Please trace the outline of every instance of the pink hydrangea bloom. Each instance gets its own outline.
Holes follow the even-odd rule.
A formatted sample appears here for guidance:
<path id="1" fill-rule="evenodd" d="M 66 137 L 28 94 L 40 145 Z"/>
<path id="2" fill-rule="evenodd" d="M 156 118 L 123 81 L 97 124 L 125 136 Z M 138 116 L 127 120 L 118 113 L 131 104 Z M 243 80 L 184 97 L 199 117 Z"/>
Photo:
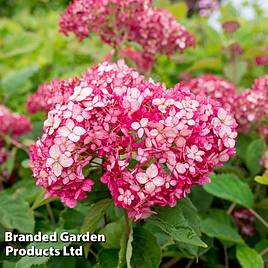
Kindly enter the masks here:
<path id="1" fill-rule="evenodd" d="M 236 97 L 234 108 L 234 113 L 237 121 L 239 125 L 239 130 L 244 133 L 254 126 L 258 127 L 262 125 L 262 121 L 268 116 L 268 113 L 266 108 L 268 103 L 268 76 L 263 76 L 256 80 L 254 84 L 252 89 L 247 90 Z"/>
<path id="2" fill-rule="evenodd" d="M 185 82 L 180 83 L 179 89 L 182 90 L 187 89 L 185 90 L 190 90 L 192 93 L 205 96 L 210 96 L 212 97 L 220 103 L 223 108 L 231 112 L 233 109 L 234 104 L 234 100 L 237 94 L 236 91 L 235 87 L 229 82 L 214 75 L 210 74 L 206 75 L 203 75 Z"/>
<path id="3" fill-rule="evenodd" d="M 219 1 L 217 0 L 199 0 L 198 3 L 199 12 L 200 16 L 209 16 L 211 13 L 219 8 Z"/>
<path id="4" fill-rule="evenodd" d="M 73 92 L 73 89 L 77 81 L 77 79 L 70 79 L 66 80 L 52 80 L 51 82 L 40 85 L 37 92 L 32 95 L 28 97 L 27 104 L 27 108 L 30 113 L 35 113 L 39 111 L 44 111 L 48 112 L 58 104 L 63 103 L 65 99 L 68 99 Z"/>
<path id="5" fill-rule="evenodd" d="M 32 127 L 31 124 L 30 120 L 29 120 L 25 117 L 21 115 L 16 113 L 12 113 L 8 108 L 2 105 L 0 105 L 0 135 L 9 135 L 15 138 L 24 134 L 25 134 L 30 131 Z"/>
<path id="6" fill-rule="evenodd" d="M 77 201 L 86 198 L 86 193 L 92 190 L 93 181 L 83 176 L 83 167 L 90 165 L 92 160 L 96 158 L 102 158 L 102 164 L 104 171 L 101 181 L 108 185 L 116 206 L 129 209 L 129 216 L 138 219 L 150 216 L 153 212 L 152 207 L 156 205 L 167 206 L 174 206 L 177 199 L 185 197 L 190 190 L 192 185 L 198 185 L 209 181 L 207 174 L 235 154 L 236 122 L 231 116 L 212 99 L 208 99 L 203 96 L 196 96 L 188 91 L 180 91 L 176 88 L 166 91 L 164 86 L 155 83 L 151 80 L 147 81 L 139 73 L 125 65 L 123 61 L 115 63 L 105 62 L 87 71 L 73 89 L 73 93 L 66 102 L 57 106 L 48 113 L 49 121 L 44 127 L 44 133 L 40 140 L 31 148 L 31 164 L 38 184 L 47 190 L 49 196 L 58 196 L 69 206 L 73 207 Z M 82 117 L 73 116 L 75 106 L 79 106 L 84 114 Z"/>
<path id="7" fill-rule="evenodd" d="M 157 53 L 170 55 L 178 51 L 182 52 L 188 47 L 195 45 L 195 39 L 185 28 L 177 22 L 175 17 L 165 10 L 154 8 L 151 0 L 82 0 L 74 0 L 68 7 L 60 19 L 60 31 L 67 35 L 72 32 L 81 40 L 87 37 L 92 33 L 96 33 L 100 35 L 101 39 L 115 48 L 122 50 L 122 55 L 128 56 L 135 61 L 138 67 L 142 70 L 150 70 Z M 126 42 L 134 42 L 140 45 L 142 50 L 141 52 L 127 49 L 123 49 Z"/>

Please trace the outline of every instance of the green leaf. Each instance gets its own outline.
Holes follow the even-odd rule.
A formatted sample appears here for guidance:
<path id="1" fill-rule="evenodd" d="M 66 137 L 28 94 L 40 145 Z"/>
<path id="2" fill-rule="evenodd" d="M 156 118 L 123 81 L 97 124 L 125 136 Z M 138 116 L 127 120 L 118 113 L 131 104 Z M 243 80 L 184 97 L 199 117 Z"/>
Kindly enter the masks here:
<path id="1" fill-rule="evenodd" d="M 241 80 L 244 76 L 246 74 L 248 65 L 247 62 L 241 61 L 237 61 L 236 63 L 232 63 L 226 64 L 225 65 L 223 70 L 226 77 L 235 84 L 238 85 Z"/>
<path id="2" fill-rule="evenodd" d="M 166 6 L 165 9 L 166 9 L 178 19 L 181 19 L 186 17 L 188 9 L 186 3 L 182 2 L 181 2 L 179 3 L 178 3 Z"/>
<path id="3" fill-rule="evenodd" d="M 241 237 L 238 233 L 235 227 L 232 225 L 230 216 L 225 213 L 225 211 L 216 210 L 212 210 L 208 216 L 202 220 L 201 225 L 201 231 L 210 237 L 214 238 L 214 237 L 219 239 L 222 240 L 235 243 L 243 243 L 243 239 Z"/>
<path id="4" fill-rule="evenodd" d="M 116 222 L 114 222 L 107 224 L 102 230 L 101 228 L 100 233 L 105 235 L 106 239 L 106 243 L 105 241 L 102 245 L 104 248 L 108 248 L 113 249 L 113 248 L 118 249 L 120 248 L 120 238 L 121 238 L 124 231 L 124 227 L 121 220 Z"/>
<path id="5" fill-rule="evenodd" d="M 260 139 L 259 140 L 255 140 L 252 142 L 250 144 L 247 149 L 246 154 L 246 164 L 248 169 L 253 176 L 259 173 L 262 169 L 262 168 L 260 164 L 260 160 L 266 149 L 266 145 L 264 141 Z"/>
<path id="6" fill-rule="evenodd" d="M 16 229 L 21 232 L 26 233 L 33 233 L 34 229 L 34 225 L 35 225 L 33 212 L 31 210 L 29 206 L 23 199 L 13 196 L 12 195 L 5 192 L 1 192 L 0 195 L 0 224 L 2 224 L 5 228 L 12 229 Z"/>
<path id="7" fill-rule="evenodd" d="M 111 202 L 111 199 L 104 199 L 94 204 L 90 207 L 84 220 L 83 224 L 81 228 L 81 232 L 84 233 L 89 232 L 91 233 L 95 231 L 97 227 L 97 225 L 103 216 L 109 206 Z"/>
<path id="8" fill-rule="evenodd" d="M 88 207 L 85 206 L 80 203 L 74 208 L 65 208 L 63 212 L 61 213 L 60 218 L 60 223 L 62 228 L 68 230 L 70 230 L 79 229 L 83 223 L 87 212 L 88 211 Z"/>
<path id="9" fill-rule="evenodd" d="M 132 249 L 133 247 L 131 262 L 131 267 L 134 268 L 158 268 L 160 263 L 161 257 L 161 251 L 160 247 L 157 243 L 156 238 L 147 230 L 141 227 L 137 227 L 139 228 L 134 228 L 133 232 L 133 236 Z"/>
<path id="10" fill-rule="evenodd" d="M 215 175 L 215 174 L 210 176 L 211 180 L 211 183 L 206 184 L 203 186 L 205 190 L 211 194 L 220 198 L 228 200 L 246 207 L 251 208 L 253 205 L 253 195 L 248 185 L 239 179 L 236 175 L 232 174 L 223 174 Z"/>
<path id="11" fill-rule="evenodd" d="M 98 258 L 99 259 L 100 267 L 103 268 L 107 268 L 107 267 L 111 268 L 115 268 L 117 267 L 118 259 L 118 252 L 120 252 L 116 249 L 105 249 L 101 251 Z"/>
<path id="12" fill-rule="evenodd" d="M 15 56 L 22 54 L 28 53 L 34 50 L 39 46 L 40 42 L 39 36 L 37 34 L 33 34 L 28 32 L 21 32 L 18 34 L 16 34 L 11 37 L 5 45 L 3 51 L 3 58 L 7 58 Z"/>
<path id="13" fill-rule="evenodd" d="M 255 177 L 255 181 L 261 184 L 268 185 L 268 174 L 264 174 L 263 176 L 259 176 Z"/>
<path id="14" fill-rule="evenodd" d="M 29 65 L 24 68 L 19 70 L 13 71 L 9 73 L 2 79 L 1 84 L 4 90 L 5 95 L 9 97 L 15 94 L 19 93 L 23 93 L 22 90 L 25 84 L 28 82 L 29 78 L 39 70 L 39 66 L 36 64 L 31 64 L 33 65 Z"/>
<path id="15" fill-rule="evenodd" d="M 15 268 L 29 268 L 33 266 L 34 265 L 39 265 L 47 263 L 48 259 L 49 261 L 50 256 L 35 257 L 29 256 L 24 256 L 26 257 L 22 257 L 17 263 Z M 63 249 L 64 246 L 67 246 L 71 243 L 55 242 L 33 242 L 35 243 L 31 243 L 26 247 L 29 248 L 34 247 L 38 249 L 44 249 L 52 247 L 52 248 L 61 249 L 59 250 Z"/>
<path id="16" fill-rule="evenodd" d="M 238 245 L 236 248 L 236 256 L 240 264 L 243 268 L 262 268 L 264 267 L 264 263 L 262 258 L 255 250 L 244 245 Z"/>
<path id="17" fill-rule="evenodd" d="M 157 226 L 176 241 L 181 242 L 187 243 L 193 245 L 203 247 L 208 247 L 199 237 L 199 227 L 200 221 L 196 211 L 193 208 L 189 200 L 181 200 L 176 206 L 172 208 L 168 207 L 160 207 L 155 209 L 157 214 L 152 216 L 146 220 L 147 222 Z M 187 202 L 189 203 L 187 206 Z"/>
<path id="18" fill-rule="evenodd" d="M 190 72 L 202 70 L 202 71 L 207 70 L 221 70 L 222 68 L 222 63 L 220 59 L 218 58 L 207 58 L 205 59 L 201 59 L 195 62 L 191 67 L 187 69 L 187 72 Z"/>

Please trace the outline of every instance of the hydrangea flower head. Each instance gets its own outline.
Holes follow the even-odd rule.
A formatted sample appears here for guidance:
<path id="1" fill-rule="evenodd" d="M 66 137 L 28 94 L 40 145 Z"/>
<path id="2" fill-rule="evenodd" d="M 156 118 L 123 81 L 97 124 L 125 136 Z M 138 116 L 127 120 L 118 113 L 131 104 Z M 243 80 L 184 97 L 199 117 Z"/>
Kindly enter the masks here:
<path id="1" fill-rule="evenodd" d="M 84 199 L 93 186 L 93 181 L 83 176 L 83 167 L 93 164 L 94 158 L 102 158 L 102 165 L 104 173 L 100 180 L 107 185 L 117 206 L 129 209 L 129 216 L 138 219 L 146 217 L 153 213 L 152 207 L 156 205 L 167 206 L 174 206 L 177 199 L 182 198 L 190 191 L 192 185 L 198 185 L 209 181 L 207 174 L 211 172 L 215 166 L 220 165 L 235 154 L 236 122 L 216 101 L 200 96 L 196 96 L 188 91 L 180 91 L 176 88 L 167 91 L 163 85 L 148 81 L 135 70 L 130 68 L 122 61 L 115 63 L 104 62 L 87 71 L 80 79 L 73 89 L 73 94 L 63 103 L 57 106 L 48 113 L 48 118 L 44 125 L 44 133 L 40 140 L 31 148 L 32 167 L 38 184 L 48 190 L 48 196 L 57 196 L 70 207 L 75 206 L 78 200 Z"/>

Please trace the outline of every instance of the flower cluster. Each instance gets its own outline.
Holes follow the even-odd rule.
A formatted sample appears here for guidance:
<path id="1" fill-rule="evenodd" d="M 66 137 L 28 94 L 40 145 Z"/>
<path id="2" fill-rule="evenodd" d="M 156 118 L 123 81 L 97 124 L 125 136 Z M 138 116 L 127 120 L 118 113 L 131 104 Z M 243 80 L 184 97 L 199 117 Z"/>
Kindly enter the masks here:
<path id="1" fill-rule="evenodd" d="M 218 9 L 219 7 L 219 1 L 217 0 L 199 0 L 198 2 L 199 14 L 202 16 L 209 16 L 213 11 Z"/>
<path id="2" fill-rule="evenodd" d="M 0 105 L 0 140 L 2 135 L 7 135 L 16 138 L 24 134 L 25 134 L 31 130 L 31 124 L 29 120 L 25 117 L 21 115 L 16 113 L 12 113 L 8 108 L 2 105 Z"/>
<path id="3" fill-rule="evenodd" d="M 238 123 L 239 129 L 238 127 L 239 132 L 247 132 L 253 127 L 258 129 L 262 137 L 268 136 L 267 124 L 264 123 L 265 118 L 268 117 L 268 113 L 265 108 L 268 104 L 268 76 L 261 77 L 254 82 L 252 89 L 249 89 L 239 94 L 231 83 L 211 74 L 205 75 L 182 82 L 176 86 L 180 91 L 189 90 L 195 94 L 203 96 L 209 96 L 218 101 L 224 109 L 231 113 Z"/>
<path id="4" fill-rule="evenodd" d="M 51 82 L 40 85 L 37 92 L 30 96 L 29 97 L 27 101 L 27 108 L 30 113 L 35 113 L 39 111 L 45 111 L 47 112 L 54 108 L 57 104 L 61 104 L 71 96 L 73 92 L 73 89 L 77 81 L 76 79 L 71 79 L 67 80 L 52 80 Z"/>
<path id="5" fill-rule="evenodd" d="M 25 117 L 16 113 L 12 113 L 8 108 L 2 105 L 0 105 L 0 165 L 7 161 L 9 157 L 10 149 L 7 145 L 5 141 L 5 137 L 8 137 L 12 139 L 16 139 L 20 136 L 30 131 L 32 127 L 30 121 Z M 5 177 L 2 172 L 2 174 L 1 175 Z"/>
<path id="6" fill-rule="evenodd" d="M 206 175 L 211 172 L 215 166 L 220 165 L 235 154 L 236 122 L 216 101 L 200 96 L 196 96 L 188 91 L 181 91 L 177 88 L 166 91 L 164 85 L 156 84 L 151 80 L 147 81 L 138 72 L 128 67 L 122 60 L 115 63 L 105 62 L 87 71 L 77 82 L 70 97 L 50 111 L 44 125 L 44 134 L 31 148 L 31 165 L 38 184 L 48 190 L 48 196 L 59 196 L 61 200 L 71 207 L 75 206 L 78 200 L 84 199 L 93 186 L 93 181 L 84 177 L 83 168 L 96 162 L 94 159 L 101 158 L 104 172 L 101 181 L 107 185 L 117 206 L 130 210 L 129 216 L 138 219 L 147 217 L 153 213 L 152 209 L 153 205 L 174 206 L 177 199 L 182 198 L 189 192 L 192 185 L 202 184 L 210 180 Z"/>
<path id="7" fill-rule="evenodd" d="M 94 32 L 99 34 L 102 40 L 117 49 L 122 47 L 126 42 L 134 42 L 140 45 L 142 49 L 141 53 L 147 59 L 154 59 L 157 53 L 168 54 L 174 54 L 177 50 L 181 52 L 187 48 L 195 45 L 195 39 L 184 27 L 177 23 L 176 18 L 165 10 L 154 8 L 151 0 L 85 0 L 74 0 L 61 17 L 60 22 L 60 31 L 67 35 L 69 32 L 73 32 L 81 40 L 87 37 Z"/>
<path id="8" fill-rule="evenodd" d="M 256 233 L 256 228 L 254 223 L 255 219 L 255 217 L 248 209 L 244 208 L 237 208 L 233 210 L 232 215 L 236 225 L 237 225 L 238 228 L 240 233 L 245 236 L 250 237 L 254 236 Z"/>
<path id="9" fill-rule="evenodd" d="M 258 127 L 262 125 L 263 120 L 268 116 L 268 113 L 266 107 L 268 103 L 268 76 L 264 76 L 256 80 L 254 84 L 252 89 L 249 89 L 242 93 L 237 96 L 235 100 L 234 111 L 235 117 L 239 125 L 240 131 L 244 132 L 249 130 L 254 125 Z"/>
<path id="10" fill-rule="evenodd" d="M 212 97 L 220 103 L 224 109 L 230 112 L 232 112 L 235 96 L 236 98 L 236 90 L 234 86 L 229 82 L 214 75 L 210 74 L 208 75 L 203 75 L 185 82 L 180 83 L 178 87 L 179 87 L 180 90 L 185 90 L 183 89 L 189 90 L 193 93 L 197 95 L 210 96 Z"/>

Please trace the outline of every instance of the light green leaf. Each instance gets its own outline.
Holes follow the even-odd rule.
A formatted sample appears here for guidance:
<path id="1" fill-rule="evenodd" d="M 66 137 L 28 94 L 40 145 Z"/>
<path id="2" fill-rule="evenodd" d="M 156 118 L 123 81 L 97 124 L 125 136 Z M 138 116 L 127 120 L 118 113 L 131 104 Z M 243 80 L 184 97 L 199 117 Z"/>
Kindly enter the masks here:
<path id="1" fill-rule="evenodd" d="M 232 174 L 226 174 L 228 173 L 224 174 L 212 175 L 210 176 L 211 180 L 211 183 L 208 183 L 203 186 L 205 190 L 211 194 L 220 198 L 228 200 L 246 207 L 251 208 L 253 205 L 253 195 L 248 185 L 244 182 L 239 179 L 236 175 Z"/>
<path id="2" fill-rule="evenodd" d="M 236 255 L 238 260 L 240 264 L 243 268 L 262 268 L 264 267 L 264 263 L 262 258 L 255 250 L 244 245 L 237 245 L 236 250 Z"/>
<path id="3" fill-rule="evenodd" d="M 205 59 L 201 59 L 197 61 L 189 68 L 186 70 L 189 72 L 197 71 L 202 70 L 202 71 L 207 70 L 221 70 L 222 68 L 222 63 L 220 59 L 216 58 L 207 58 Z"/>
<path id="4" fill-rule="evenodd" d="M 8 42 L 4 43 L 3 56 L 5 58 L 7 58 L 15 56 L 22 54 L 28 53 L 34 50 L 38 47 L 40 43 L 40 39 L 38 35 L 36 34 L 31 33 L 27 32 L 21 32 L 18 34 L 16 34 L 12 36 L 13 37 L 8 40 Z"/>
<path id="5" fill-rule="evenodd" d="M 97 225 L 103 216 L 109 206 L 111 202 L 111 199 L 104 199 L 94 204 L 90 207 L 84 220 L 83 224 L 81 228 L 81 232 L 84 233 L 89 232 L 91 233 L 95 231 L 97 227 Z"/>
<path id="6" fill-rule="evenodd" d="M 232 225 L 230 216 L 229 216 L 223 211 L 218 210 L 214 210 L 210 212 L 209 216 L 208 216 L 202 220 L 201 225 L 202 232 L 203 232 L 210 237 L 214 238 L 214 237 L 219 239 L 222 240 L 235 243 L 243 243 L 243 240 L 233 225 Z"/>
<path id="7" fill-rule="evenodd" d="M 166 6 L 165 9 L 166 9 L 178 19 L 181 19 L 186 17 L 188 9 L 186 3 L 182 2 L 180 2 L 178 3 Z"/>
<path id="8" fill-rule="evenodd" d="M 172 208 L 168 207 L 162 207 L 156 208 L 156 214 L 147 219 L 147 222 L 157 226 L 176 241 L 181 242 L 187 243 L 193 245 L 203 247 L 208 247 L 199 237 L 199 227 L 200 221 L 196 211 L 191 206 L 189 200 L 181 200 L 176 206 Z M 189 203 L 187 206 L 187 202 Z"/>
<path id="9" fill-rule="evenodd" d="M 255 177 L 255 181 L 261 184 L 268 185 L 268 174 L 264 174 L 263 176 L 257 176 Z"/>
<path id="10" fill-rule="evenodd" d="M 24 233 L 32 233 L 34 230 L 34 225 L 35 225 L 33 212 L 31 210 L 29 206 L 23 199 L 13 196 L 12 195 L 5 192 L 1 192 L 0 195 L 0 224 L 2 224 L 5 228 L 12 229 L 16 229 L 21 232 Z"/>
<path id="11" fill-rule="evenodd" d="M 247 149 L 246 154 L 246 164 L 251 173 L 251 175 L 255 175 L 259 173 L 260 172 L 262 168 L 260 164 L 260 160 L 266 149 L 266 145 L 264 141 L 260 139 L 259 140 L 255 140 L 252 142 L 250 144 Z"/>
<path id="12" fill-rule="evenodd" d="M 13 71 L 4 76 L 1 82 L 1 84 L 4 90 L 5 95 L 9 97 L 14 94 L 20 92 L 24 89 L 25 84 L 28 82 L 29 78 L 39 70 L 39 66 L 35 64 L 31 64 L 33 65 L 29 65 L 24 68 L 19 70 Z"/>
<path id="13" fill-rule="evenodd" d="M 161 251 L 160 247 L 157 243 L 156 238 L 147 230 L 141 227 L 137 227 L 139 228 L 134 228 L 133 233 L 132 251 L 131 266 L 133 268 L 158 268 L 160 263 L 161 257 Z"/>

